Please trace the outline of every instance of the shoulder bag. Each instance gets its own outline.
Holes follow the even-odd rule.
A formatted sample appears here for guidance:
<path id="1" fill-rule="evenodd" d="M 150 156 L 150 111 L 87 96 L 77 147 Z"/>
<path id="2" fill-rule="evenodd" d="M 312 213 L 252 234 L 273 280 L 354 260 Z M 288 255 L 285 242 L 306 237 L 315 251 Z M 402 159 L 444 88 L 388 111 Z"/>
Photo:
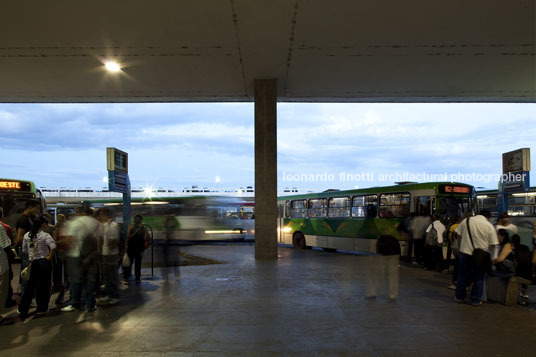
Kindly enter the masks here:
<path id="1" fill-rule="evenodd" d="M 469 222 L 471 217 L 468 217 L 466 222 L 469 235 L 471 243 L 473 247 L 473 255 L 472 253 L 473 261 L 473 266 L 481 272 L 487 272 L 491 271 L 491 257 L 489 252 L 479 248 L 475 248 L 471 232 Z"/>

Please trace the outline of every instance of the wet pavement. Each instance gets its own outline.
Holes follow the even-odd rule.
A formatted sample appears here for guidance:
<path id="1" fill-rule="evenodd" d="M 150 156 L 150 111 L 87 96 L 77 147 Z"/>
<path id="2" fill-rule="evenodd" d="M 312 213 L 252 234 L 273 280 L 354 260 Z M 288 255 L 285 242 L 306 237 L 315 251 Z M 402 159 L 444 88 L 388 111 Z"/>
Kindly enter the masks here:
<path id="1" fill-rule="evenodd" d="M 95 313 L 61 313 L 53 308 L 47 317 L 34 318 L 11 326 L 0 327 L 0 355 L 11 356 L 47 355 L 100 356 L 235 356 L 292 355 L 315 356 L 350 355 L 379 356 L 533 356 L 536 315 L 536 288 L 530 287 L 531 303 L 529 307 L 515 306 L 511 307 L 489 303 L 478 307 L 453 303 L 453 290 L 448 290 L 449 277 L 411 265 L 402 264 L 400 271 L 400 295 L 394 303 L 381 296 L 373 300 L 365 300 L 365 274 L 367 257 L 355 255 L 308 250 L 300 251 L 285 247 L 279 247 L 279 260 L 275 262 L 254 261 L 254 246 L 203 245 L 181 248 L 185 253 L 220 261 L 225 264 L 180 267 L 180 278 L 166 281 L 158 277 L 144 276 L 140 286 L 132 284 L 123 291 L 123 297 L 119 305 L 102 307 Z"/>

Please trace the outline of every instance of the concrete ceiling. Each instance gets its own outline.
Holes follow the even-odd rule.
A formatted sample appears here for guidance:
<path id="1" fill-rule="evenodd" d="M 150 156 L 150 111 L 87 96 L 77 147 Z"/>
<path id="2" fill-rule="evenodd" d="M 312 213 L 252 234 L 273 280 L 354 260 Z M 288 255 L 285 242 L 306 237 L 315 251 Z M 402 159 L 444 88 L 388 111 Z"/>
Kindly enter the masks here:
<path id="1" fill-rule="evenodd" d="M 430 102 L 445 101 L 536 102 L 535 19 L 535 0 L 362 0 L 105 0 L 81 1 L 58 0 L 54 1 L 1 1 L 0 6 L 0 102 L 228 101 L 249 101 L 253 99 L 253 78 L 277 78 L 279 101 Z M 121 73 L 113 75 L 103 70 L 102 61 L 114 57 L 125 67 Z"/>

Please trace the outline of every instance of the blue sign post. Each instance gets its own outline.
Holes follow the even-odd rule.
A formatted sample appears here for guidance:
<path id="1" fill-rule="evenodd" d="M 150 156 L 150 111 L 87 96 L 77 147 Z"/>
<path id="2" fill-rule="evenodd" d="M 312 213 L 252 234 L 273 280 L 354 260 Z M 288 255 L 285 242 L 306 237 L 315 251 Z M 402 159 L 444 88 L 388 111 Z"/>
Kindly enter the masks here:
<path id="1" fill-rule="evenodd" d="M 508 213 L 508 195 L 511 193 L 530 192 L 530 148 L 524 148 L 503 154 L 503 174 L 498 186 L 498 212 L 499 216 L 503 212 Z"/>
<path id="2" fill-rule="evenodd" d="M 128 154 L 115 148 L 107 148 L 107 158 L 108 180 L 108 187 L 111 192 L 121 192 L 123 195 L 123 236 L 126 240 L 127 233 L 131 220 L 131 188 L 128 173 Z"/>

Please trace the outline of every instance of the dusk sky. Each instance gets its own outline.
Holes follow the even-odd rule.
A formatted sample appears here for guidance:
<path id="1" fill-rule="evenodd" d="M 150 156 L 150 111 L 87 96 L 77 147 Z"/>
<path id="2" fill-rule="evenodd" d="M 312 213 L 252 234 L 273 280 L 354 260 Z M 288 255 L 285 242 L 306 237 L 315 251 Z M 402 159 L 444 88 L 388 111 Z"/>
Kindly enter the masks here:
<path id="1" fill-rule="evenodd" d="M 193 185 L 212 188 L 236 188 L 254 185 L 254 136 L 252 103 L 152 103 L 148 104 L 0 104 L 0 177 L 33 180 L 38 187 L 102 188 L 106 170 L 106 146 L 114 146 L 129 153 L 132 188 L 148 186 L 178 189 Z M 467 174 L 496 175 L 501 173 L 501 153 L 528 146 L 534 155 L 536 132 L 536 104 L 307 104 L 279 103 L 278 108 L 278 188 L 296 187 L 301 191 L 388 185 L 405 177 L 393 175 L 428 174 Z M 474 180 L 465 178 L 461 181 L 483 187 L 497 188 L 497 181 L 476 176 Z M 354 181 L 340 180 L 345 175 L 352 175 Z M 531 174 L 531 182 L 536 185 L 536 176 Z"/>

